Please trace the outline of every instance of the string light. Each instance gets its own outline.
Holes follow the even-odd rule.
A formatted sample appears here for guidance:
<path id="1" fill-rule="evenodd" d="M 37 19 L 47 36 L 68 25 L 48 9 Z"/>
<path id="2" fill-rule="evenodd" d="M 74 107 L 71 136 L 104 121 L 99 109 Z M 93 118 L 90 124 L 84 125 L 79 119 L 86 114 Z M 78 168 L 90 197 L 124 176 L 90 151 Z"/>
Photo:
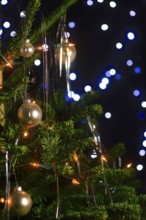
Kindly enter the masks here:
<path id="1" fill-rule="evenodd" d="M 77 185 L 81 184 L 80 183 L 77 179 L 72 179 L 72 184 Z"/>
<path id="2" fill-rule="evenodd" d="M 127 168 L 131 168 L 132 167 L 132 163 L 128 163 L 130 164 L 127 164 Z"/>

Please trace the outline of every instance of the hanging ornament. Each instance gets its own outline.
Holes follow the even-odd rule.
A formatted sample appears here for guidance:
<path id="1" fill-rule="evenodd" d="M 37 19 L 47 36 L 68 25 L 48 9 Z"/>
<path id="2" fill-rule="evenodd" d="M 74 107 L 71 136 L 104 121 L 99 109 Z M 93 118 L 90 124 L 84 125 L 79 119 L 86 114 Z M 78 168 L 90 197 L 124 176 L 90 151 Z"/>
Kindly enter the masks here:
<path id="1" fill-rule="evenodd" d="M 27 127 L 28 127 L 28 128 L 37 126 L 41 121 L 42 119 L 42 111 L 40 107 L 29 99 L 26 99 L 23 104 L 19 107 L 17 114 L 19 121 Z"/>
<path id="2" fill-rule="evenodd" d="M 20 52 L 21 56 L 26 57 L 26 58 L 31 57 L 34 53 L 34 47 L 30 42 L 28 38 L 23 44 L 21 48 L 20 47 Z"/>
<path id="3" fill-rule="evenodd" d="M 23 216 L 27 214 L 28 214 L 32 207 L 32 200 L 30 195 L 26 192 L 22 190 L 22 187 L 18 186 L 17 186 L 11 194 L 10 193 L 9 202 L 10 214 L 14 216 Z"/>

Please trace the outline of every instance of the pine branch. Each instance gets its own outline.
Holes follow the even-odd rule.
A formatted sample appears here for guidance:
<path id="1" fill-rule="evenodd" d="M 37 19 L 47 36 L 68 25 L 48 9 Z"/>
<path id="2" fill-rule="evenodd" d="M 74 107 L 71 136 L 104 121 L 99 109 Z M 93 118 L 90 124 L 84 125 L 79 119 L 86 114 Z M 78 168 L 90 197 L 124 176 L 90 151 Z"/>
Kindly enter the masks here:
<path id="1" fill-rule="evenodd" d="M 23 25 L 23 22 L 19 32 L 16 36 L 17 37 L 12 38 L 11 43 L 10 41 L 6 49 L 5 56 L 9 54 L 14 58 L 16 58 L 20 56 L 20 48 L 25 39 L 23 38 L 26 38 L 29 33 L 30 35 L 30 33 L 32 29 L 33 23 L 35 19 L 36 12 L 39 10 L 41 2 L 41 0 L 30 0 L 27 6 L 26 13 L 26 20 L 23 21 L 25 21 Z"/>
<path id="2" fill-rule="evenodd" d="M 55 22 L 67 11 L 67 9 L 77 2 L 79 0 L 64 0 L 64 1 L 58 8 L 54 10 L 50 16 L 44 19 L 44 25 L 43 23 L 44 29 L 43 31 L 45 31 L 49 30 L 52 25 L 56 23 Z M 33 32 L 32 36 L 30 38 L 31 42 L 36 43 L 40 38 L 42 34 L 42 27 L 39 28 Z"/>

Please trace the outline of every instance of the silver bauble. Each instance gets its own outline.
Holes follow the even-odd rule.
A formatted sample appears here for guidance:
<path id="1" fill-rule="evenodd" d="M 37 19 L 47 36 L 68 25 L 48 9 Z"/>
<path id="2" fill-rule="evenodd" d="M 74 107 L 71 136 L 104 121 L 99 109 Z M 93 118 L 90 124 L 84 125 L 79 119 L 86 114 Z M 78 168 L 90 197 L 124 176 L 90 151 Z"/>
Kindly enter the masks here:
<path id="1" fill-rule="evenodd" d="M 21 47 L 20 50 L 20 52 L 21 56 L 26 57 L 27 57 L 27 58 L 32 56 L 34 53 L 34 47 L 30 42 L 28 38 Z"/>
<path id="2" fill-rule="evenodd" d="M 26 192 L 22 190 L 22 187 L 18 187 L 18 185 L 10 195 L 9 199 L 9 203 L 7 204 L 9 204 L 10 214 L 14 216 L 24 216 L 24 215 L 28 214 L 32 207 L 32 200 L 30 195 Z"/>
<path id="3" fill-rule="evenodd" d="M 25 100 L 23 104 L 19 107 L 17 114 L 19 121 L 25 126 L 29 128 L 37 126 L 41 121 L 42 119 L 42 111 L 40 107 L 29 99 Z"/>

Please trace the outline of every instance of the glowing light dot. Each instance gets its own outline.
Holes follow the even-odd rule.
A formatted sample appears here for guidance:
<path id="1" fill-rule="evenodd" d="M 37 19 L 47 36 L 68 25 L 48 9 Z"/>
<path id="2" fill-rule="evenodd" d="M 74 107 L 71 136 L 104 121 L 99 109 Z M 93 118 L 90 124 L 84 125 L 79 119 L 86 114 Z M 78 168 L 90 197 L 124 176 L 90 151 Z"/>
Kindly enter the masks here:
<path id="1" fill-rule="evenodd" d="M 12 31 L 10 34 L 11 37 L 15 37 L 17 35 L 16 31 Z"/>
<path id="2" fill-rule="evenodd" d="M 115 8 L 116 6 L 116 2 L 112 1 L 109 3 L 109 4 L 111 8 Z"/>
<path id="3" fill-rule="evenodd" d="M 7 0 L 1 0 L 1 5 L 5 5 L 9 2 Z"/>
<path id="4" fill-rule="evenodd" d="M 84 88 L 85 93 L 86 92 L 90 92 L 92 89 L 90 85 L 86 85 Z"/>
<path id="5" fill-rule="evenodd" d="M 69 22 L 68 26 L 71 28 L 74 28 L 75 26 L 75 22 Z"/>
<path id="6" fill-rule="evenodd" d="M 106 112 L 105 114 L 105 118 L 110 119 L 108 118 L 112 118 L 110 117 L 112 116 L 110 112 Z"/>
<path id="7" fill-rule="evenodd" d="M 145 138 L 146 136 L 146 130 L 143 135 L 144 135 Z"/>
<path id="8" fill-rule="evenodd" d="M 73 97 L 74 101 L 79 101 L 80 99 L 80 95 L 76 94 L 74 94 Z"/>
<path id="9" fill-rule="evenodd" d="M 116 70 L 113 68 L 109 70 L 109 71 L 112 76 L 116 74 Z"/>
<path id="10" fill-rule="evenodd" d="M 106 77 L 104 77 L 101 82 L 102 82 L 102 83 L 107 85 L 109 83 L 109 79 Z"/>
<path id="11" fill-rule="evenodd" d="M 6 21 L 3 23 L 3 27 L 5 28 L 9 28 L 10 26 L 10 22 Z"/>
<path id="12" fill-rule="evenodd" d="M 123 47 L 122 43 L 118 42 L 117 44 L 116 42 L 116 47 L 117 49 L 121 49 Z"/>
<path id="13" fill-rule="evenodd" d="M 139 171 L 143 170 L 143 166 L 144 165 L 138 164 L 136 168 L 138 171 Z"/>
<path id="14" fill-rule="evenodd" d="M 145 147 L 146 147 L 146 141 L 145 139 L 142 143 L 142 146 Z"/>
<path id="15" fill-rule="evenodd" d="M 132 10 L 129 12 L 130 16 L 134 17 L 136 14 L 137 13 L 133 10 Z"/>
<path id="16" fill-rule="evenodd" d="M 145 108 L 146 108 L 146 101 L 143 101 L 141 104 L 142 107 Z"/>
<path id="17" fill-rule="evenodd" d="M 133 92 L 133 95 L 137 97 L 140 95 L 140 91 L 137 89 L 136 88 Z"/>
<path id="18" fill-rule="evenodd" d="M 104 31 L 108 30 L 109 26 L 106 24 L 102 24 L 101 27 L 102 30 Z"/>
<path id="19" fill-rule="evenodd" d="M 24 11 L 20 12 L 20 16 L 21 18 L 25 18 L 26 17 L 26 13 L 27 12 Z"/>
<path id="20" fill-rule="evenodd" d="M 38 59 L 37 58 L 34 62 L 35 67 L 36 66 L 39 66 L 41 63 L 42 62 Z"/>
<path id="21" fill-rule="evenodd" d="M 133 61 L 131 60 L 127 60 L 127 66 L 132 66 L 133 65 Z"/>
<path id="22" fill-rule="evenodd" d="M 127 35 L 127 37 L 129 40 L 133 40 L 135 38 L 135 34 L 132 32 L 128 32 Z"/>
<path id="23" fill-rule="evenodd" d="M 92 6 L 93 5 L 93 1 L 91 0 L 87 0 L 87 4 L 88 6 Z"/>
<path id="24" fill-rule="evenodd" d="M 134 70 L 135 73 L 139 74 L 141 72 L 141 68 L 139 67 L 135 67 Z"/>
<path id="25" fill-rule="evenodd" d="M 145 156 L 146 152 L 146 151 L 142 149 L 142 150 L 139 151 L 139 155 L 141 156 Z"/>
<path id="26" fill-rule="evenodd" d="M 107 84 L 101 83 L 100 82 L 99 87 L 100 89 L 105 90 L 107 86 L 105 85 Z"/>
<path id="27" fill-rule="evenodd" d="M 105 1 L 103 0 L 97 0 L 98 3 L 103 3 Z"/>
<path id="28" fill-rule="evenodd" d="M 106 77 L 111 77 L 110 71 L 109 70 L 105 72 Z"/>
<path id="29" fill-rule="evenodd" d="M 72 80 L 72 81 L 76 79 L 76 74 L 74 73 L 70 73 L 70 77 L 69 75 L 70 80 Z"/>

